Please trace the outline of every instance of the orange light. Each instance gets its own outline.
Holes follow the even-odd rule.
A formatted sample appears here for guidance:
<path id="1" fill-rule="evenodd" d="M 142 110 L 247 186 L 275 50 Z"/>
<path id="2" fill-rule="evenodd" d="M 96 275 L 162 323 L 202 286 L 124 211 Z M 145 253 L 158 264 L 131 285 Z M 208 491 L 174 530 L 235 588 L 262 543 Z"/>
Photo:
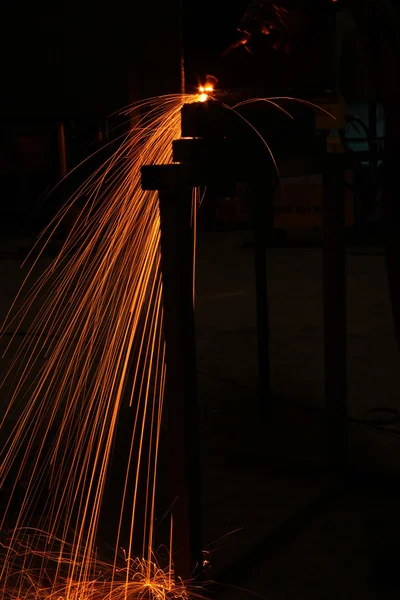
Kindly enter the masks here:
<path id="1" fill-rule="evenodd" d="M 198 88 L 199 93 L 212 93 L 214 90 L 214 86 L 210 84 L 205 84 L 207 85 L 200 85 Z"/>
<path id="2" fill-rule="evenodd" d="M 201 102 L 205 102 L 209 98 L 209 94 L 213 92 L 214 90 L 214 86 L 208 83 L 206 85 L 202 85 L 198 86 L 198 90 L 199 94 L 197 100 Z"/>

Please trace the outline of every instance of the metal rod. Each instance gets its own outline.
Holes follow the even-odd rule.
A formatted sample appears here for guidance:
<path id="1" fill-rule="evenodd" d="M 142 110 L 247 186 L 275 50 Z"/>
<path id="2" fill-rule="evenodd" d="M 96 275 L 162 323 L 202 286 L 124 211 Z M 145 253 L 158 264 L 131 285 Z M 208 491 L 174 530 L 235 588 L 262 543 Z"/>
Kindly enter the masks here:
<path id="1" fill-rule="evenodd" d="M 344 466 L 346 457 L 347 443 L 347 361 L 346 326 L 346 271 L 345 248 L 345 189 L 344 170 L 338 156 L 327 156 L 323 177 L 324 199 L 324 234 L 323 257 L 324 334 L 325 399 L 328 430 L 328 451 L 332 463 L 337 466 Z"/>
<path id="2" fill-rule="evenodd" d="M 271 404 L 270 364 L 269 345 L 269 322 L 268 299 L 267 252 L 267 239 L 270 228 L 268 209 L 267 203 L 271 201 L 268 195 L 269 191 L 264 182 L 259 182 L 257 176 L 248 187 L 250 198 L 252 223 L 254 239 L 254 261 L 256 292 L 257 351 L 258 355 L 258 365 L 259 383 L 260 415 L 264 417 Z"/>
<path id="3" fill-rule="evenodd" d="M 370 159 L 371 169 L 374 174 L 377 170 L 378 162 L 378 146 L 377 113 L 377 103 L 373 102 L 368 105 L 368 125 L 370 140 Z"/>
<path id="4" fill-rule="evenodd" d="M 201 575 L 202 559 L 199 451 L 195 332 L 195 325 L 193 299 L 193 234 L 191 224 L 192 196 L 190 188 L 177 188 L 171 191 L 159 191 L 161 230 L 161 260 L 163 284 L 164 326 L 166 349 L 166 413 L 168 426 L 169 472 L 170 499 L 172 507 L 173 521 L 173 542 L 175 571 L 177 576 L 185 580 Z"/>
<path id="5" fill-rule="evenodd" d="M 386 266 L 394 329 L 398 352 L 400 353 L 400 204 L 398 200 L 398 162 L 397 158 L 400 148 L 400 117 L 398 107 L 400 99 L 399 55 L 391 49 L 387 44 L 383 44 L 381 49 L 382 55 L 382 66 L 384 74 L 384 79 L 387 83 L 383 99 L 385 114 L 385 141 L 383 157 L 384 161 L 384 182 L 382 194 L 382 204 Z"/>

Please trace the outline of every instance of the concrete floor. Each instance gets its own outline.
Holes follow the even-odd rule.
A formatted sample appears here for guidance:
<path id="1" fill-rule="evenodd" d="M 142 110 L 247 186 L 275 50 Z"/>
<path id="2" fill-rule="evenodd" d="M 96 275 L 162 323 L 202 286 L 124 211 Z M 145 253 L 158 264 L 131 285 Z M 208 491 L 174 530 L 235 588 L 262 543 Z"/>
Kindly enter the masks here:
<path id="1" fill-rule="evenodd" d="M 269 255 L 271 350 L 273 397 L 273 410 L 269 423 L 261 424 L 258 414 L 254 295 L 251 237 L 247 232 L 204 233 L 199 236 L 197 294 L 197 344 L 202 447 L 203 483 L 204 544 L 211 566 L 206 575 L 219 583 L 215 590 L 224 597 L 252 597 L 252 592 L 272 600 L 336 598 L 392 598 L 400 592 L 399 580 L 391 574 L 398 569 L 400 554 L 400 520 L 397 514 L 399 494 L 396 486 L 377 485 L 367 478 L 343 483 L 343 479 L 325 468 L 325 433 L 323 413 L 323 356 L 321 254 L 319 249 L 295 248 L 270 249 Z M 400 410 L 400 366 L 393 333 L 383 258 L 375 249 L 366 249 L 366 255 L 355 255 L 348 249 L 348 321 L 349 415 L 362 419 L 372 407 L 387 406 Z M 400 472 L 400 438 L 371 432 L 366 426 L 349 424 L 349 464 L 354 472 L 398 476 Z M 0 310 L 4 313 L 23 278 L 19 258 L 29 242 L 4 239 L 0 252 Z M 5 403 L 8 390 L 2 390 L 1 405 Z"/>
<path id="2" fill-rule="evenodd" d="M 204 234 L 199 241 L 197 298 L 198 362 L 203 410 L 208 410 L 208 424 L 204 431 L 204 460 L 207 464 L 205 480 L 205 513 L 217 522 L 220 536 L 244 527 L 218 543 L 214 558 L 224 576 L 234 584 L 271 599 L 302 598 L 392 597 L 400 592 L 398 584 L 390 575 L 400 561 L 400 522 L 397 512 L 399 494 L 396 487 L 379 489 L 366 478 L 362 483 L 350 480 L 345 487 L 325 470 L 325 427 L 323 415 L 322 255 L 317 248 L 272 248 L 268 254 L 272 382 L 274 407 L 270 423 L 259 426 L 257 412 L 257 387 L 253 269 L 249 233 Z M 371 408 L 385 406 L 400 410 L 400 365 L 393 332 L 383 256 L 376 248 L 348 248 L 348 372 L 349 416 L 362 419 Z M 400 470 L 399 438 L 378 434 L 361 425 L 349 424 L 349 467 L 355 472 L 398 477 Z M 288 540 L 275 551 L 275 532 L 286 520 L 296 514 Z M 243 597 L 244 593 L 225 588 L 226 597 Z M 235 577 L 226 563 L 235 556 Z M 205 523 L 205 531 L 211 530 L 211 523 Z M 219 503 L 221 511 L 211 509 Z M 312 505 L 311 514 L 305 508 Z"/>

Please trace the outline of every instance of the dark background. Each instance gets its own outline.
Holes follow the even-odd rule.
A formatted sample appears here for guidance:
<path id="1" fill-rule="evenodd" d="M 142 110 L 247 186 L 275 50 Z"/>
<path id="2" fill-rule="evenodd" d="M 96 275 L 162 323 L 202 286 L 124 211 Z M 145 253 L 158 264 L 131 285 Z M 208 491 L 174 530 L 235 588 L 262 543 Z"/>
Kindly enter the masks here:
<path id="1" fill-rule="evenodd" d="M 272 381 L 274 394 L 274 412 L 268 425 L 255 429 L 258 397 L 253 262 L 250 234 L 241 232 L 225 233 L 208 233 L 200 239 L 197 294 L 199 387 L 201 402 L 202 445 L 204 473 L 204 537 L 212 565 L 222 570 L 228 564 L 231 574 L 224 580 L 235 585 L 224 590 L 229 598 L 244 596 L 238 585 L 273 600 L 335 598 L 399 598 L 398 560 L 400 552 L 398 431 L 372 431 L 364 417 L 370 410 L 383 405 L 398 410 L 399 358 L 396 344 L 382 247 L 348 249 L 349 385 L 349 413 L 352 418 L 350 464 L 352 471 L 347 487 L 339 485 L 324 464 L 325 441 L 321 249 L 317 247 L 276 248 L 269 252 Z M 125 2 L 117 0 L 107 4 L 73 0 L 66 2 L 9 3 L 2 7 L 0 38 L 0 129 L 3 167 L 0 189 L 0 228 L 11 229 L 32 221 L 33 208 L 43 190 L 59 180 L 55 126 L 61 119 L 82 143 L 78 155 L 87 153 L 96 136 L 96 129 L 110 113 L 141 97 L 180 90 L 181 63 L 180 2 Z M 187 89 L 219 69 L 221 52 L 236 38 L 236 28 L 247 2 L 226 0 L 218 2 L 185 0 L 184 37 Z M 18 257 L 26 256 L 28 244 L 15 250 L 8 236 L 1 234 L 4 253 L 2 287 L 5 314 L 22 278 Z M 257 541 L 257 561 L 251 560 L 253 572 L 243 571 L 242 554 Z M 298 509 L 313 501 L 319 506 L 305 513 Z M 51 197 L 53 213 L 62 198 Z M 321 500 L 321 490 L 327 491 L 329 507 Z M 385 474 L 393 476 L 391 483 L 381 481 Z M 355 473 L 367 475 L 359 485 Z M 294 525 L 284 537 L 289 519 Z M 49 222 L 46 215 L 36 229 Z M 271 74 L 269 62 L 262 73 Z M 356 71 L 348 70 L 353 81 Z"/>
<path id="2" fill-rule="evenodd" d="M 165 65 L 179 49 L 180 2 L 125 3 L 120 0 L 107 5 L 92 1 L 82 2 L 73 1 L 57 3 L 9 3 L 2 11 L 2 24 L 0 32 L 0 66 L 3 91 L 0 98 L 0 113 L 2 117 L 49 119 L 86 114 L 106 115 L 126 103 L 126 98 L 142 96 L 156 89 L 165 87 Z M 245 1 L 212 3 L 208 0 L 195 4 L 187 0 L 184 4 L 184 39 L 187 76 L 189 85 L 212 69 L 214 61 L 235 36 L 235 30 L 246 5 Z"/>
<path id="3" fill-rule="evenodd" d="M 215 70 L 220 68 L 220 55 L 236 38 L 237 27 L 249 3 L 245 0 L 234 0 L 230 2 L 226 0 L 215 2 L 208 0 L 194 4 L 190 0 L 186 0 L 185 5 L 184 34 L 184 40 L 187 84 L 196 84 L 196 78 L 201 79 L 207 74 L 213 74 Z"/>

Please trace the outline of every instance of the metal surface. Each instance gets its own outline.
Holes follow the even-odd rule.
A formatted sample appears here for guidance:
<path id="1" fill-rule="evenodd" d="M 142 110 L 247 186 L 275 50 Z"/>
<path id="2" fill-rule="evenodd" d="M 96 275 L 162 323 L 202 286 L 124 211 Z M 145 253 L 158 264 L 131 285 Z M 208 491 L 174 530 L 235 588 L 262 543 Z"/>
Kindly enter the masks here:
<path id="1" fill-rule="evenodd" d="M 252 226 L 254 239 L 254 267 L 256 294 L 257 344 L 257 350 L 259 385 L 259 413 L 261 417 L 265 417 L 271 407 L 271 386 L 269 340 L 268 280 L 267 267 L 267 251 L 269 236 L 273 231 L 272 210 L 272 178 L 267 176 L 264 181 L 257 176 L 247 186 L 250 201 Z"/>
<path id="2" fill-rule="evenodd" d="M 378 164 L 379 156 L 378 158 L 379 150 L 378 133 L 377 110 L 377 102 L 369 103 L 368 110 L 368 127 L 370 142 L 370 161 L 372 172 L 375 174 Z"/>
<path id="3" fill-rule="evenodd" d="M 160 189 L 161 238 L 167 371 L 167 407 L 170 447 L 170 471 L 171 501 L 175 515 L 174 540 L 176 574 L 187 579 L 201 572 L 202 557 L 200 511 L 200 483 L 198 453 L 195 334 L 192 290 L 193 242 L 190 222 L 192 206 L 189 188 L 197 185 L 224 184 L 234 181 L 245 182 L 249 193 L 254 237 L 258 357 L 260 389 L 260 415 L 264 416 L 271 404 L 270 384 L 267 257 L 268 236 L 272 229 L 272 190 L 276 174 L 272 161 L 268 161 L 264 144 L 254 134 L 245 136 L 240 126 L 233 129 L 232 137 L 227 137 L 224 122 L 215 129 L 212 125 L 215 116 L 227 113 L 216 104 L 209 114 L 206 108 L 194 106 L 182 110 L 182 133 L 196 138 L 202 132 L 203 139 L 184 139 L 174 142 L 173 155 L 181 164 L 142 167 L 142 185 L 144 189 Z M 351 160 L 348 156 L 325 153 L 308 157 L 301 167 L 302 172 L 322 172 L 324 191 L 324 239 L 323 256 L 325 387 L 328 449 L 331 462 L 337 467 L 345 465 L 347 438 L 346 322 L 345 243 L 344 235 L 345 199 L 344 169 Z"/>
<path id="4" fill-rule="evenodd" d="M 263 413 L 270 396 L 270 378 L 268 332 L 268 294 L 266 253 L 269 235 L 272 230 L 272 201 L 270 191 L 276 174 L 271 161 L 268 162 L 263 142 L 245 128 L 236 115 L 216 102 L 183 106 L 182 112 L 182 135 L 195 137 L 174 142 L 174 160 L 179 160 L 182 164 L 163 167 L 153 166 L 143 170 L 143 185 L 149 185 L 149 180 L 153 179 L 153 188 L 164 189 L 172 185 L 198 185 L 223 184 L 230 180 L 246 182 L 250 197 L 254 238 L 254 256 L 256 287 L 258 355 L 261 407 Z M 345 250 L 344 237 L 345 215 L 345 194 L 344 171 L 355 160 L 348 155 L 324 153 L 311 154 L 301 161 L 284 161 L 287 169 L 301 174 L 323 172 L 324 202 L 324 281 L 325 382 L 330 450 L 340 462 L 345 457 L 345 421 L 347 417 L 346 364 L 345 273 Z"/>
<path id="5" fill-rule="evenodd" d="M 346 306 L 346 288 L 345 211 L 345 187 L 343 163 L 336 155 L 327 155 L 323 172 L 324 198 L 324 231 L 323 254 L 323 291 L 324 313 L 324 343 L 325 399 L 327 421 L 328 447 L 328 454 L 334 466 L 343 466 L 346 460 L 347 444 L 347 373 Z"/>
<path id="6" fill-rule="evenodd" d="M 177 188 L 160 192 L 161 248 L 161 262 L 163 283 L 164 331 L 166 347 L 166 394 L 165 398 L 168 429 L 169 473 L 169 491 L 171 510 L 173 517 L 173 558 L 176 575 L 184 580 L 200 575 L 202 563 L 200 485 L 198 446 L 198 421 L 196 365 L 195 330 L 193 298 L 193 240 L 191 222 L 191 190 L 187 188 Z"/>
<path id="7" fill-rule="evenodd" d="M 268 236 L 272 230 L 272 201 L 271 192 L 276 174 L 268 151 L 263 140 L 248 125 L 245 121 L 233 111 L 218 102 L 188 105 L 182 108 L 182 137 L 203 138 L 174 142 L 174 159 L 200 165 L 208 175 L 210 183 L 221 186 L 240 181 L 246 184 L 250 200 L 252 217 L 252 226 L 254 238 L 254 257 L 256 300 L 256 322 L 260 403 L 259 414 L 264 416 L 271 400 L 270 384 L 269 335 L 268 310 L 267 246 Z"/>
<path id="8" fill-rule="evenodd" d="M 239 181 L 247 183 L 252 207 L 252 219 L 254 238 L 254 256 L 256 295 L 256 322 L 258 349 L 258 360 L 260 395 L 260 414 L 264 414 L 271 397 L 270 390 L 270 370 L 269 357 L 267 261 L 266 256 L 268 234 L 272 231 L 272 220 L 271 191 L 276 174 L 268 151 L 263 140 L 235 113 L 218 102 L 186 104 L 182 109 L 182 120 L 181 131 L 183 139 L 175 141 L 173 145 L 173 160 L 182 163 L 170 165 L 157 165 L 142 167 L 142 188 L 147 189 L 167 190 L 172 187 L 185 185 L 189 186 L 206 185 L 221 189 Z"/>

